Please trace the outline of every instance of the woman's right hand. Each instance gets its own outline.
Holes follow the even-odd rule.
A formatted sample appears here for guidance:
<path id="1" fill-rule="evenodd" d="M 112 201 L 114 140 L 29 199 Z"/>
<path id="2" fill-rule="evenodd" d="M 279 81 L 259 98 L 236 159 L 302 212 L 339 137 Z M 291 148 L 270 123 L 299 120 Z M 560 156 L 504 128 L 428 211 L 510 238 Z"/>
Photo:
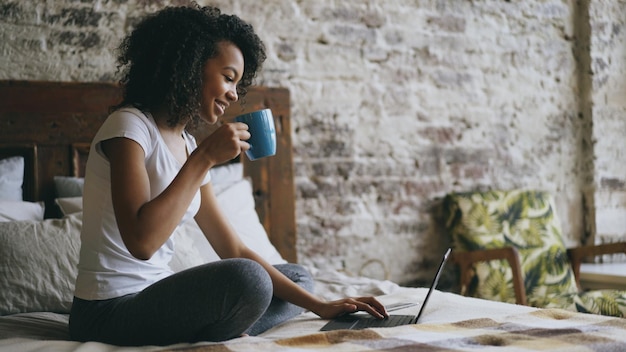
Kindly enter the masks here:
<path id="1" fill-rule="evenodd" d="M 323 303 L 312 311 L 324 319 L 331 319 L 340 315 L 361 311 L 367 312 L 376 318 L 381 319 L 388 317 L 388 314 L 384 306 L 374 297 L 355 297 L 351 298 L 346 298 Z"/>
<path id="2" fill-rule="evenodd" d="M 199 152 L 205 157 L 207 162 L 212 166 L 220 164 L 230 160 L 236 157 L 242 152 L 248 150 L 251 146 L 246 142 L 250 137 L 248 130 L 248 126 L 244 123 L 236 122 L 226 123 L 221 126 L 204 140 L 193 153 Z"/>

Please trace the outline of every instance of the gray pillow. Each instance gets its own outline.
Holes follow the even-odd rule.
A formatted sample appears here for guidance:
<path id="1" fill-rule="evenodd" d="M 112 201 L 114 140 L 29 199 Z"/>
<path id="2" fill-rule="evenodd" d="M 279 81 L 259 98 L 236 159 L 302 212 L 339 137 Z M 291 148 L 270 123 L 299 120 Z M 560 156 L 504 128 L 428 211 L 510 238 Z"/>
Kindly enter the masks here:
<path id="1" fill-rule="evenodd" d="M 57 197 L 61 198 L 70 197 L 77 197 L 82 196 L 83 192 L 84 182 L 84 178 L 77 177 L 61 176 L 55 176 L 54 178 L 55 188 L 57 193 Z"/>
<path id="2" fill-rule="evenodd" d="M 49 219 L 37 222 L 29 221 L 1 222 L 0 228 L 0 315 L 44 311 L 60 313 L 69 313 L 72 302 L 79 254 L 82 213 L 77 213 L 61 219 Z"/>

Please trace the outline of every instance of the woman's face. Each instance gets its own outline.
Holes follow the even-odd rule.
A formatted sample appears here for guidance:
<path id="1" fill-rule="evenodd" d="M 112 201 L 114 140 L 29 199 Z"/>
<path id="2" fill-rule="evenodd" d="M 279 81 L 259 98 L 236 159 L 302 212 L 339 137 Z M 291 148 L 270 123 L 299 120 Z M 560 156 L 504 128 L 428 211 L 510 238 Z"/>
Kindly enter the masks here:
<path id="1" fill-rule="evenodd" d="M 218 43 L 218 55 L 207 60 L 204 67 L 202 80 L 203 82 L 200 115 L 202 119 L 211 124 L 216 123 L 219 117 L 223 115 L 225 110 L 230 104 L 238 100 L 237 91 L 237 85 L 242 77 L 244 68 L 244 61 L 243 56 L 239 48 L 231 43 L 225 41 Z"/>

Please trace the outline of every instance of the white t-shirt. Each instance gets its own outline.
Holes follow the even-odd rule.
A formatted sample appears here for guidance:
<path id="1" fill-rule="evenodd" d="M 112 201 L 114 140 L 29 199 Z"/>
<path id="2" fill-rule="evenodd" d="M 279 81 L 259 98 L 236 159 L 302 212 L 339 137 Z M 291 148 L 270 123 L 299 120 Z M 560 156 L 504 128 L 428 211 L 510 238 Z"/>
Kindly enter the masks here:
<path id="1" fill-rule="evenodd" d="M 125 137 L 137 142 L 145 151 L 145 164 L 150 181 L 151 199 L 159 195 L 171 182 L 182 166 L 170 151 L 162 138 L 152 117 L 134 108 L 125 108 L 112 113 L 106 120 L 96 135 L 92 143 L 86 169 L 83 196 L 83 226 L 81 236 L 81 247 L 75 291 L 75 297 L 88 300 L 100 300 L 113 298 L 140 291 L 157 281 L 173 274 L 168 265 L 173 255 L 174 245 L 172 238 L 168 239 L 160 249 L 148 260 L 141 260 L 132 256 L 124 244 L 117 226 L 112 204 L 109 161 L 102 152 L 100 142 L 117 137 Z M 200 207 L 200 195 L 198 191 L 183 217 L 181 224 L 195 215 Z M 192 152 L 196 147 L 196 140 L 190 135 L 184 132 L 188 153 Z M 210 175 L 208 171 L 203 184 L 210 182 Z"/>

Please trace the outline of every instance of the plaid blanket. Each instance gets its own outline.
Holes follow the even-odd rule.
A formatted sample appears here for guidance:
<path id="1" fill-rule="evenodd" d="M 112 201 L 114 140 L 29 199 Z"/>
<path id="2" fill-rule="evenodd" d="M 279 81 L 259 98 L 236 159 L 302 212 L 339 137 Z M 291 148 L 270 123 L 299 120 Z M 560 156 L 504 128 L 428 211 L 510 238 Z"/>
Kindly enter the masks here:
<path id="1" fill-rule="evenodd" d="M 322 333 L 316 333 L 297 337 L 273 340 L 254 337 L 243 338 L 220 344 L 197 345 L 174 350 L 187 352 L 238 351 L 339 351 L 497 351 L 626 351 L 626 319 L 578 313 L 555 309 L 545 309 L 523 314 L 512 315 L 501 321 L 485 318 L 438 324 L 421 324 L 387 328 L 370 329 L 358 331 L 341 330 Z"/>

